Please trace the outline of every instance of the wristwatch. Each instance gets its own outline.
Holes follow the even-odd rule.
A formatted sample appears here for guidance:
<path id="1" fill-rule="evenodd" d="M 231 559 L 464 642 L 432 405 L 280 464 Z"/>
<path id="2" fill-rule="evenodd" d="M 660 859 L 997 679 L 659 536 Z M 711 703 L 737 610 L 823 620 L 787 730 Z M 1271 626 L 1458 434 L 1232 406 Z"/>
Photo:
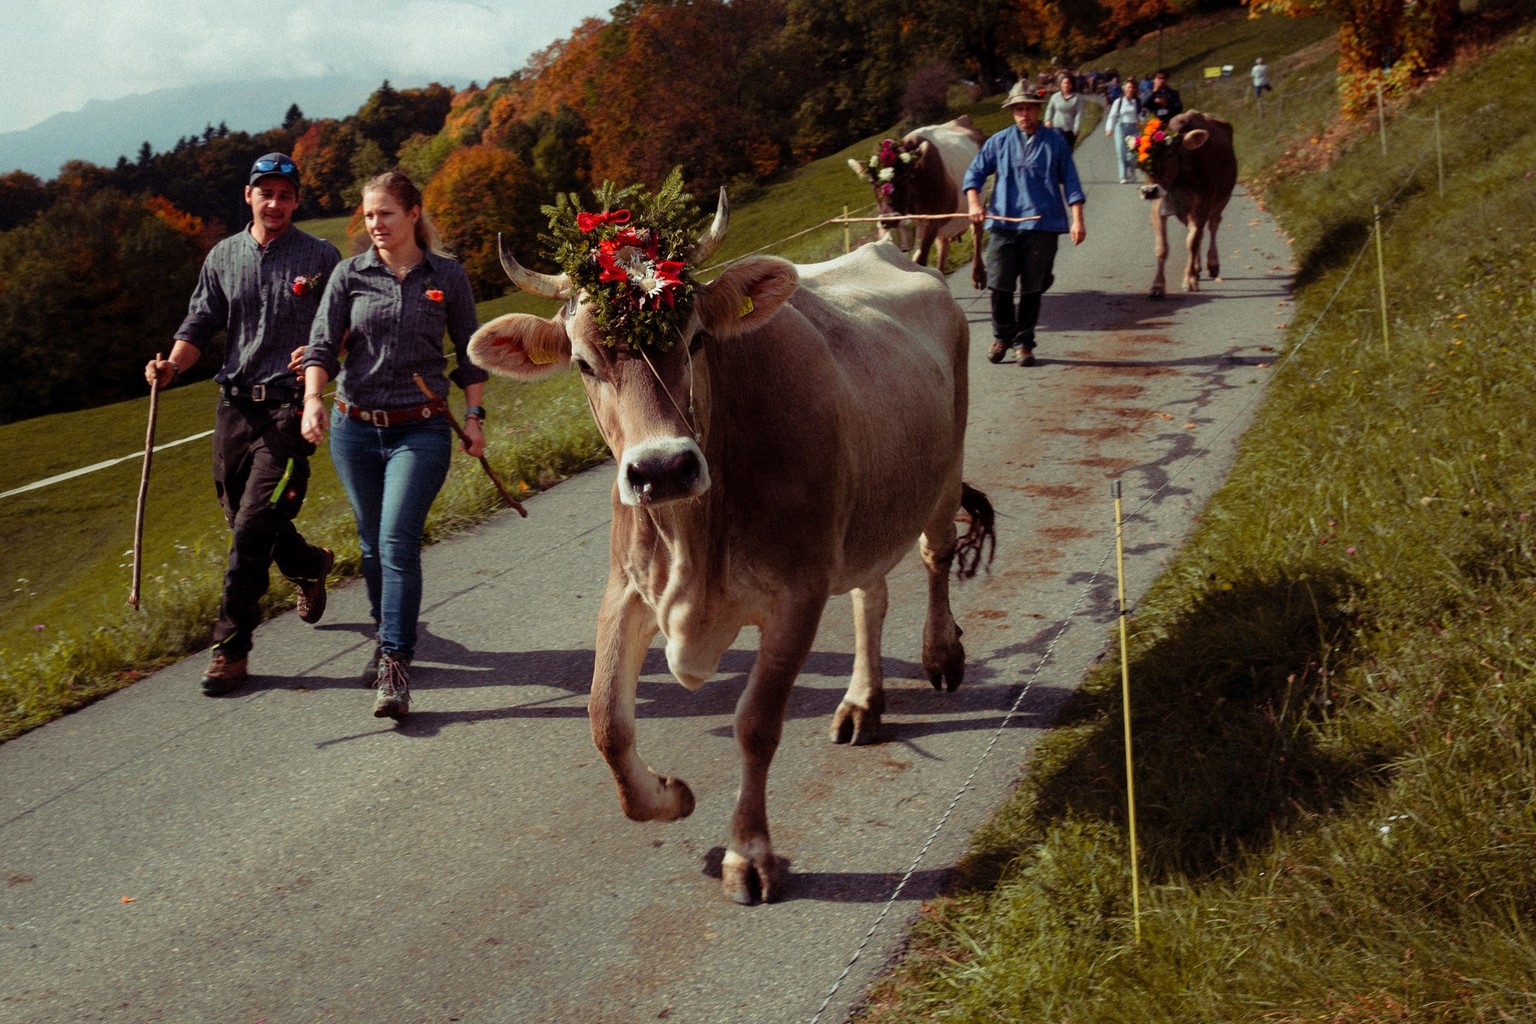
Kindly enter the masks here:
<path id="1" fill-rule="evenodd" d="M 465 414 L 466 418 L 473 417 L 484 422 L 486 418 L 485 409 L 481 406 L 475 405 L 466 407 Z"/>

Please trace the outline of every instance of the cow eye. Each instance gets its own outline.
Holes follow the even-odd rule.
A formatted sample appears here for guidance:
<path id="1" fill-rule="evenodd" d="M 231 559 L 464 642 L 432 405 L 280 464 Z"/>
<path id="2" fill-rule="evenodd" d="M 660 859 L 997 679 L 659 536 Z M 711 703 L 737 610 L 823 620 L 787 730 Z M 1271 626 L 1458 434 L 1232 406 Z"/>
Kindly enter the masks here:
<path id="1" fill-rule="evenodd" d="M 574 364 L 580 373 L 585 376 L 592 377 L 596 376 L 594 371 L 590 364 L 584 359 L 578 357 L 573 359 Z"/>

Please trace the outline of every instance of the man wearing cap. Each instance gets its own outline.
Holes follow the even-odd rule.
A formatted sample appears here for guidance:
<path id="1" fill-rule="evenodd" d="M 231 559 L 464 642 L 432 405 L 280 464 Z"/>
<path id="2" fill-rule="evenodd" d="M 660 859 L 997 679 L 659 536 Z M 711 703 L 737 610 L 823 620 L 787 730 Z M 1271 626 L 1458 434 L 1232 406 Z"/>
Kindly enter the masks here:
<path id="1" fill-rule="evenodd" d="M 272 565 L 299 587 L 298 611 L 304 622 L 317 623 L 326 608 L 325 581 L 335 559 L 331 550 L 307 543 L 292 524 L 305 499 L 313 446 L 300 435 L 302 387 L 297 368 L 327 278 L 341 257 L 333 245 L 293 227 L 292 216 L 298 204 L 300 181 L 295 161 L 283 153 L 269 153 L 254 162 L 243 195 L 254 216 L 244 230 L 216 244 L 205 259 L 186 317 L 177 331 L 168 359 L 153 359 L 145 366 L 146 381 L 164 387 L 195 365 L 208 343 L 221 331 L 225 332 L 225 359 L 215 378 L 220 388 L 213 444 L 214 486 L 233 535 L 227 565 L 210 666 L 200 682 L 205 695 L 220 696 L 238 687 L 247 677 L 247 659 Z"/>
<path id="2" fill-rule="evenodd" d="M 994 340 L 987 358 L 999 364 L 1013 345 L 1021 347 L 1020 366 L 1034 366 L 1035 332 L 1043 293 L 1051 286 L 1059 235 L 1069 233 L 1075 246 L 1086 239 L 1083 209 L 1085 198 L 1067 141 L 1056 130 L 1041 130 L 1041 110 L 1046 101 L 1046 92 L 1019 81 L 1001 104 L 1013 114 L 1014 125 L 989 137 L 969 166 L 961 184 L 967 197 L 969 216 L 974 223 L 985 223 L 989 233 L 986 254 Z M 990 212 L 982 206 L 981 191 L 989 177 L 995 176 Z"/>

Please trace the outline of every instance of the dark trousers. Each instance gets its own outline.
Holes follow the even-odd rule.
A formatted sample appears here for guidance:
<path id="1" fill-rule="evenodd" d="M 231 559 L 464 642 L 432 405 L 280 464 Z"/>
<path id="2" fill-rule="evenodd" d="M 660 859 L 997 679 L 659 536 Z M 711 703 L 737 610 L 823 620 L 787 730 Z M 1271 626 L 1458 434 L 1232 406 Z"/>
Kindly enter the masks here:
<path id="1" fill-rule="evenodd" d="M 216 493 L 233 533 L 214 638 L 216 646 L 227 655 L 241 658 L 250 650 L 252 633 L 260 621 L 260 600 L 268 588 L 270 568 L 274 561 L 283 575 L 295 581 L 315 579 L 323 569 L 323 552 L 305 541 L 292 523 L 305 499 L 310 473 L 308 459 L 316 449 L 300 435 L 300 409 L 294 405 L 221 398 L 217 413 L 213 447 L 213 473 Z"/>
<path id="2" fill-rule="evenodd" d="M 994 229 L 990 234 L 987 246 L 988 283 L 991 299 L 991 312 L 994 338 L 1006 345 L 1020 345 L 1027 349 L 1035 348 L 1035 332 L 1043 294 L 1053 282 L 1053 269 L 1059 236 L 1054 233 L 1028 230 L 1010 231 Z"/>

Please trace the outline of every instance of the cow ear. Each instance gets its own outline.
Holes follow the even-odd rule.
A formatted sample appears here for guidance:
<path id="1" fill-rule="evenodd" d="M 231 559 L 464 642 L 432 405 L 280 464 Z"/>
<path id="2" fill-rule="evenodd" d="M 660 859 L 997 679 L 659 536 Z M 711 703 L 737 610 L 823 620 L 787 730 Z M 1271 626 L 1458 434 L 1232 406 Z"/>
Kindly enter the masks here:
<path id="1" fill-rule="evenodd" d="M 1183 148 L 1187 150 L 1197 149 L 1206 144 L 1209 138 L 1209 131 L 1205 129 L 1192 129 L 1181 136 Z"/>
<path id="2" fill-rule="evenodd" d="M 872 181 L 871 175 L 866 164 L 850 157 L 847 162 L 849 166 L 860 179 L 868 182 Z"/>
<path id="3" fill-rule="evenodd" d="M 538 379 L 569 366 L 571 347 L 568 335 L 560 322 L 522 313 L 506 314 L 489 322 L 475 332 L 468 345 L 468 354 L 475 364 L 489 371 L 527 381 Z"/>
<path id="4" fill-rule="evenodd" d="M 734 264 L 698 293 L 696 307 L 702 328 L 712 336 L 723 339 L 755 330 L 772 318 L 799 286 L 798 272 L 792 263 L 775 257 L 756 257 Z"/>

